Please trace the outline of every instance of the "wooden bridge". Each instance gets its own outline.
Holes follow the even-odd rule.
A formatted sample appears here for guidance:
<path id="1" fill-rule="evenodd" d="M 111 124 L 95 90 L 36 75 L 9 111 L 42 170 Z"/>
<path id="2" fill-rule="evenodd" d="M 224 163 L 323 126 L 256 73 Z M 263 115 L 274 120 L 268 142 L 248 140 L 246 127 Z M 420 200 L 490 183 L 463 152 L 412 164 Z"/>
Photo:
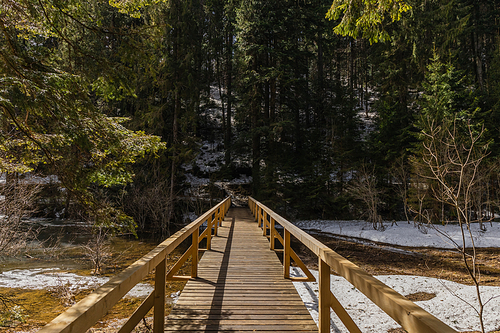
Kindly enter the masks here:
<path id="1" fill-rule="evenodd" d="M 410 333 L 447 333 L 456 331 L 336 253 L 253 198 L 249 198 L 249 208 L 230 208 L 231 200 L 227 198 L 161 244 L 156 248 L 41 329 L 39 333 L 71 332 L 84 333 L 108 312 L 125 294 L 150 273 L 155 272 L 155 288 L 117 333 L 129 333 L 153 309 L 153 333 L 181 331 L 194 332 L 330 332 L 330 309 L 334 310 L 350 332 L 361 332 L 355 323 L 357 318 L 351 318 L 330 290 L 330 276 L 331 270 L 345 278 Z M 291 281 L 314 281 L 315 279 L 290 246 L 290 241 L 293 236 L 318 256 L 319 277 L 318 281 L 319 291 L 318 303 L 319 323 L 314 322 Z M 187 284 L 169 315 L 165 318 L 165 293 L 167 280 L 187 280 Z M 189 236 L 192 245 L 167 273 L 167 255 Z M 191 276 L 176 276 L 177 272 L 190 257 L 192 263 Z M 290 277 L 290 266 L 292 260 L 307 276 L 302 278 Z M 198 246 L 205 238 L 206 248 L 202 249 Z M 282 252 L 282 261 L 278 257 L 276 252 Z"/>

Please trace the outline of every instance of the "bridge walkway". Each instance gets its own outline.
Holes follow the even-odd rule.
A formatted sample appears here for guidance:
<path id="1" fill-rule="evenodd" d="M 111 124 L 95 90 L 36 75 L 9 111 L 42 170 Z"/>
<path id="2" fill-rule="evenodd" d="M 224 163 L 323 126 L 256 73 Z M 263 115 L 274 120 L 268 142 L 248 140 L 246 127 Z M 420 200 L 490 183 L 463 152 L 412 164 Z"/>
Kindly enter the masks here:
<path id="1" fill-rule="evenodd" d="M 192 332 L 318 332 L 318 328 L 290 280 L 283 278 L 283 267 L 275 252 L 269 249 L 269 242 L 255 221 L 248 208 L 231 208 L 219 228 L 217 237 L 212 238 L 211 250 L 205 251 L 198 265 L 198 277 L 189 280 L 165 323 L 165 332 L 187 331 Z"/>

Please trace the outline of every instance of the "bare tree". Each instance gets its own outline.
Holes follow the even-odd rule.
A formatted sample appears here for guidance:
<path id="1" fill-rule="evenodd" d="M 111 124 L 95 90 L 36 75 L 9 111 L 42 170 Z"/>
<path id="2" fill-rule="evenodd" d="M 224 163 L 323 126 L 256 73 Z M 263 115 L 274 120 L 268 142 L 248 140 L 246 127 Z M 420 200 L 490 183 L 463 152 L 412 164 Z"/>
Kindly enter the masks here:
<path id="1" fill-rule="evenodd" d="M 488 145 L 481 142 L 484 132 L 484 127 L 478 130 L 474 130 L 470 123 L 464 124 L 457 124 L 457 120 L 448 123 L 444 122 L 438 124 L 433 120 L 427 119 L 426 130 L 422 132 L 423 136 L 422 144 L 423 148 L 420 160 L 414 160 L 418 167 L 427 170 L 421 176 L 429 180 L 428 185 L 435 200 L 444 203 L 457 220 L 461 230 L 461 241 L 457 242 L 444 232 L 440 233 L 450 240 L 462 257 L 464 265 L 476 289 L 478 307 L 472 306 L 478 315 L 482 332 L 485 333 L 483 318 L 484 307 L 487 303 L 482 300 L 480 290 L 480 273 L 477 261 L 477 250 L 471 226 L 474 221 L 472 211 L 474 204 L 474 195 L 479 195 L 479 176 L 480 166 L 488 154 Z M 429 226 L 432 226 L 429 215 L 420 214 L 429 221 Z M 476 207 L 482 205 L 475 203 Z"/>
<path id="2" fill-rule="evenodd" d="M 92 233 L 92 237 L 87 244 L 82 246 L 85 252 L 85 254 L 91 261 L 93 265 L 93 274 L 98 275 L 102 274 L 103 269 L 108 259 L 112 256 L 111 249 L 109 245 L 108 236 L 108 229 L 104 227 L 100 226 L 95 226 Z"/>
<path id="3" fill-rule="evenodd" d="M 35 238 L 37 233 L 35 229 L 31 226 L 26 219 L 30 217 L 36 210 L 36 199 L 40 189 L 39 185 L 25 184 L 16 180 L 5 184 L 0 199 L 0 256 L 5 255 L 12 255 L 17 253 L 21 250 L 26 247 L 28 241 Z"/>
<path id="4" fill-rule="evenodd" d="M 139 230 L 149 230 L 155 233 L 156 237 L 164 238 L 170 236 L 172 224 L 171 219 L 173 212 L 169 211 L 174 209 L 170 195 L 171 188 L 169 179 L 165 178 L 162 174 L 159 167 L 155 166 L 150 172 L 142 172 L 142 181 L 135 182 L 121 202 L 125 211 L 132 216 Z"/>
<path id="5" fill-rule="evenodd" d="M 410 212 L 408 200 L 409 184 L 410 173 L 408 167 L 408 166 L 405 162 L 403 157 L 399 157 L 396 161 L 395 165 L 391 168 L 390 172 L 392 177 L 393 177 L 397 184 L 397 191 L 401 200 L 403 204 L 403 208 L 406 220 L 410 224 L 409 210 Z"/>
<path id="6" fill-rule="evenodd" d="M 378 212 L 380 203 L 380 196 L 381 192 L 377 187 L 376 177 L 373 169 L 369 170 L 367 166 L 363 165 L 355 177 L 347 187 L 347 189 L 351 196 L 363 202 L 366 208 L 367 221 L 370 222 L 375 230 L 383 230 L 384 228 L 381 217 Z"/>

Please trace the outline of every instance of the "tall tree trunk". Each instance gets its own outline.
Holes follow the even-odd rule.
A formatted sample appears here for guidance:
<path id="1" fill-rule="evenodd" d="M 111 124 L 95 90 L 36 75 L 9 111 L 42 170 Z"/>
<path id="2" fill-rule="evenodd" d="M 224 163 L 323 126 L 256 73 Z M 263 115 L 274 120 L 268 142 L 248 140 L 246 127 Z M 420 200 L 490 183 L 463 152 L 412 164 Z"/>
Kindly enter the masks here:
<path id="1" fill-rule="evenodd" d="M 233 33 L 231 28 L 227 35 L 226 67 L 227 93 L 227 105 L 226 109 L 227 111 L 226 119 L 225 136 L 225 162 L 226 166 L 229 166 L 231 162 L 232 137 L 232 126 L 231 122 L 232 104 L 232 68 L 233 46 Z"/>
<path id="2" fill-rule="evenodd" d="M 260 102 L 261 88 L 259 82 L 254 82 L 252 88 L 251 112 L 252 142 L 252 159 L 253 161 L 252 166 L 253 188 L 253 195 L 258 196 L 260 188 L 260 173 L 261 151 L 260 147 L 261 141 L 261 134 L 259 130 L 256 129 L 259 127 L 260 117 Z M 255 74 L 258 70 L 258 66 L 256 56 L 254 54 L 253 64 L 253 68 Z M 254 80 L 258 80 L 255 77 Z"/>
<path id="3" fill-rule="evenodd" d="M 177 156 L 178 134 L 178 118 L 181 110 L 181 106 L 179 93 L 179 89 L 176 87 L 175 94 L 175 100 L 172 131 L 172 140 L 173 148 L 171 168 L 170 188 L 168 209 L 168 214 L 166 230 L 164 230 L 165 234 L 161 236 L 170 236 L 170 225 L 173 215 L 175 199 L 175 192 L 176 170 Z"/>
<path id="4" fill-rule="evenodd" d="M 476 78 L 479 85 L 480 89 L 483 89 L 484 82 L 483 75 L 482 49 L 481 43 L 481 39 L 478 35 L 476 31 L 475 30 L 472 34 L 472 38 L 474 50 L 475 65 L 476 71 Z"/>

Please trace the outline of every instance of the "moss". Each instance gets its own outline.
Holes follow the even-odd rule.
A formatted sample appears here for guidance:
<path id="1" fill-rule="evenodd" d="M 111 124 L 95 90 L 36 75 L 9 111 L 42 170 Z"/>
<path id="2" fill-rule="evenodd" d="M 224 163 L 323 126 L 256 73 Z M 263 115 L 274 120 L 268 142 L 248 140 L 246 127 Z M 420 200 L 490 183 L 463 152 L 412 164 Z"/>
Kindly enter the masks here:
<path id="1" fill-rule="evenodd" d="M 48 291 L 44 290 L 28 290 L 20 289 L 0 288 L 0 294 L 7 296 L 11 302 L 22 309 L 25 322 L 23 323 L 19 321 L 10 326 L 16 327 L 16 331 L 19 331 L 19 326 L 26 327 L 41 327 L 54 318 L 65 309 L 59 300 Z M 0 331 L 4 331 L 9 332 L 13 330 L 13 327 L 1 327 Z M 7 312 L 4 308 L 3 313 Z M 45 309 L 42 311 L 39 309 Z"/>

